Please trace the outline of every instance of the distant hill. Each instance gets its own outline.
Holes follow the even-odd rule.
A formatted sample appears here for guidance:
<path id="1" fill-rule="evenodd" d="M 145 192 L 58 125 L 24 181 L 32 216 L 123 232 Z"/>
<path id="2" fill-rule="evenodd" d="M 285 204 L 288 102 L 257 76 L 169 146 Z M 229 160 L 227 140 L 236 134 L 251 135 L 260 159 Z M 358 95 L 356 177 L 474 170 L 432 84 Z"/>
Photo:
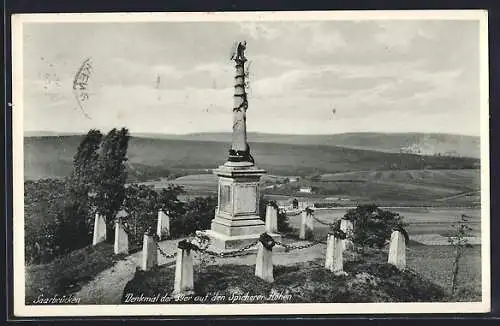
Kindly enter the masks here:
<path id="1" fill-rule="evenodd" d="M 480 158 L 480 137 L 463 135 L 431 133 L 349 133 L 326 135 L 295 135 L 259 133 L 249 133 L 248 138 L 250 143 L 273 143 L 303 145 L 342 146 L 343 147 L 395 153 L 409 153 L 425 155 L 436 155 Z M 176 135 L 139 133 L 133 135 L 137 137 L 148 138 L 200 141 L 224 142 L 229 143 L 231 140 L 231 133 L 224 133 L 201 133 L 182 135 Z"/>
<path id="2" fill-rule="evenodd" d="M 82 132 L 80 133 L 70 132 L 66 132 L 46 131 L 25 131 L 24 133 L 24 137 L 36 137 L 55 136 L 70 136 L 81 135 L 86 134 Z"/>
<path id="3" fill-rule="evenodd" d="M 250 134 L 251 150 L 258 165 L 272 174 L 297 175 L 309 175 L 317 173 L 332 173 L 349 171 L 426 169 L 451 169 L 476 168 L 480 165 L 478 159 L 468 158 L 426 156 L 403 153 L 388 153 L 370 150 L 349 148 L 330 145 L 306 144 L 290 144 L 283 142 L 268 143 L 257 141 Z M 230 142 L 224 143 L 217 141 L 200 141 L 177 139 L 160 139 L 132 137 L 129 144 L 128 156 L 129 180 L 151 180 L 177 173 L 184 174 L 205 173 L 225 162 Z M 35 179 L 51 177 L 64 177 L 71 173 L 73 157 L 83 135 L 24 137 L 25 179 Z"/>

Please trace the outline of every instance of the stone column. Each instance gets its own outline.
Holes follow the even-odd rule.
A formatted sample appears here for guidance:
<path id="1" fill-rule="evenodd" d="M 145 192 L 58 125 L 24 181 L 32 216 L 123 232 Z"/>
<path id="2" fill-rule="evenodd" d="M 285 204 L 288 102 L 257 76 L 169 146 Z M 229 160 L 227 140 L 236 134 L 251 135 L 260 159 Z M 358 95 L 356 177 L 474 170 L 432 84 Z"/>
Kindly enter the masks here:
<path id="1" fill-rule="evenodd" d="M 266 208 L 266 216 L 265 220 L 266 226 L 266 232 L 269 233 L 274 233 L 278 232 L 277 217 L 277 210 L 273 205 L 269 204 L 268 204 Z"/>
<path id="2" fill-rule="evenodd" d="M 128 255 L 129 251 L 128 237 L 128 233 L 126 232 L 124 227 L 121 221 L 117 220 L 115 224 L 115 234 L 114 249 L 114 253 L 117 254 L 121 254 L 123 253 Z"/>
<path id="3" fill-rule="evenodd" d="M 246 122 L 247 96 L 245 90 L 245 83 L 244 60 L 235 60 L 235 67 L 234 104 L 233 111 L 233 123 L 232 146 L 231 148 L 236 151 L 245 151 L 247 145 Z"/>
<path id="4" fill-rule="evenodd" d="M 98 213 L 96 213 L 95 216 L 94 228 L 93 233 L 93 245 L 95 245 L 106 240 L 106 223 L 104 217 Z"/>
<path id="5" fill-rule="evenodd" d="M 302 212 L 301 219 L 301 223 L 300 227 L 299 236 L 300 239 L 312 239 L 313 237 L 313 232 L 314 226 L 313 222 L 312 215 L 305 210 L 303 211 Z"/>
<path id="6" fill-rule="evenodd" d="M 404 269 L 406 266 L 406 247 L 405 238 L 403 234 L 399 231 L 393 231 L 391 235 L 389 254 L 388 259 L 388 263 L 393 265 L 400 269 Z"/>
<path id="7" fill-rule="evenodd" d="M 170 235 L 170 220 L 169 215 L 167 215 L 164 211 L 160 209 L 158 212 L 157 229 L 157 235 L 160 240 L 162 240 L 167 239 Z"/>
<path id="8" fill-rule="evenodd" d="M 144 233 L 143 243 L 142 256 L 142 260 L 141 264 L 142 270 L 147 271 L 158 265 L 158 253 L 153 234 Z"/>
<path id="9" fill-rule="evenodd" d="M 257 256 L 256 260 L 255 275 L 256 276 L 270 283 L 274 282 L 273 271 L 272 253 L 272 249 L 265 248 L 261 241 L 257 245 L 258 249 Z"/>
<path id="10" fill-rule="evenodd" d="M 190 247 L 188 242 L 184 240 L 179 242 L 176 263 L 175 275 L 174 288 L 173 295 L 181 295 L 179 294 L 188 295 L 194 293 L 193 263 L 192 255 L 192 251 Z"/>
<path id="11" fill-rule="evenodd" d="M 352 237 L 353 231 L 353 225 L 352 221 L 345 219 L 341 219 L 340 229 L 344 232 L 345 232 L 348 238 L 343 240 L 342 239 L 342 244 L 343 250 L 349 249 L 353 249 L 354 245 L 350 237 Z"/>
<path id="12" fill-rule="evenodd" d="M 343 270 L 343 247 L 341 239 L 336 237 L 332 234 L 328 234 L 327 243 L 326 255 L 325 264 L 325 268 L 329 270 L 337 275 L 346 274 Z"/>

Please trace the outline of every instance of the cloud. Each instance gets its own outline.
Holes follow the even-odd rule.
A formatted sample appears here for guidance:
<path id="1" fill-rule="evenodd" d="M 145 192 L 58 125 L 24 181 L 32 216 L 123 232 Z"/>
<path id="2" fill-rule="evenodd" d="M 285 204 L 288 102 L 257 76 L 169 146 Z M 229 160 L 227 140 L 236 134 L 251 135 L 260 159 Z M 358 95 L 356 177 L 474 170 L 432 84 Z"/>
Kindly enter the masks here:
<path id="1" fill-rule="evenodd" d="M 421 22 L 417 21 L 409 21 L 396 23 L 388 21 L 381 21 L 377 23 L 381 29 L 375 36 L 375 41 L 393 50 L 402 51 L 408 51 L 413 42 L 417 39 L 433 40 L 434 36 L 431 31 L 427 31 L 423 29 Z"/>
<path id="2" fill-rule="evenodd" d="M 330 31 L 330 33 L 325 33 L 317 31 L 317 32 L 312 33 L 312 37 L 309 44 L 305 46 L 308 54 L 330 54 L 346 47 L 347 43 L 344 38 L 339 32 L 335 31 Z"/>
<path id="3" fill-rule="evenodd" d="M 248 35 L 255 40 L 264 40 L 269 41 L 274 40 L 280 36 L 281 36 L 281 31 L 277 28 L 273 28 L 271 24 L 251 22 L 242 22 L 238 25 L 240 25 L 240 29 L 241 33 Z"/>
<path id="4" fill-rule="evenodd" d="M 251 61 L 249 126 L 252 130 L 282 132 L 330 132 L 414 129 L 458 130 L 478 128 L 473 121 L 469 127 L 458 124 L 475 120 L 479 100 L 478 79 L 477 26 L 469 22 L 395 21 L 325 21 L 321 22 L 276 22 L 112 24 L 31 26 L 25 48 L 25 126 L 29 129 L 61 129 L 74 128 L 76 120 L 79 128 L 86 128 L 95 124 L 106 127 L 126 122 L 135 131 L 192 132 L 230 130 L 234 74 L 233 64 L 229 60 L 229 50 L 232 42 L 243 38 L 249 40 L 247 55 Z M 71 90 L 73 75 L 86 55 L 92 55 L 95 70 L 89 82 L 90 99 L 85 107 L 93 121 L 86 121 L 79 111 Z M 60 79 L 61 87 L 45 86 L 45 75 Z M 338 109 L 334 117 L 331 112 L 332 105 Z M 446 114 L 450 117 L 448 123 L 443 122 Z M 434 115 L 440 124 L 430 121 Z M 57 116 L 57 122 L 46 117 Z"/>

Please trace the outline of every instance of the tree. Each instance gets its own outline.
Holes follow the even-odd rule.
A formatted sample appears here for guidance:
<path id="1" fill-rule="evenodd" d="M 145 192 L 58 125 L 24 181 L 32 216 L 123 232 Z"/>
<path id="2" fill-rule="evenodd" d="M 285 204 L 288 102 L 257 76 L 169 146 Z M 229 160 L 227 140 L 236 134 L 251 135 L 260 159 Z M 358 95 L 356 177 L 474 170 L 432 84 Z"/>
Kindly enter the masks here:
<path id="1" fill-rule="evenodd" d="M 98 176 L 98 162 L 99 154 L 98 152 L 102 138 L 102 135 L 100 131 L 92 128 L 83 139 L 79 145 L 76 153 L 73 159 L 73 171 L 70 179 L 72 187 L 85 190 L 89 192 L 94 190 Z"/>
<path id="2" fill-rule="evenodd" d="M 105 136 L 102 142 L 98 163 L 98 181 L 96 189 L 96 207 L 99 213 L 103 215 L 106 219 L 108 239 L 112 241 L 114 236 L 113 231 L 114 221 L 114 217 L 124 203 L 125 195 L 125 183 L 127 179 L 127 173 L 125 163 L 127 160 L 127 153 L 129 137 L 128 129 L 124 128 L 118 130 L 114 128 Z"/>
<path id="3" fill-rule="evenodd" d="M 373 205 L 361 205 L 353 209 L 348 210 L 344 217 L 344 218 L 352 221 L 354 226 L 353 235 L 353 242 L 361 246 L 376 247 L 382 248 L 390 237 L 393 229 L 406 226 L 401 216 L 397 213 L 389 211 L 383 210 L 372 204 Z"/>
<path id="4" fill-rule="evenodd" d="M 471 246 L 468 241 L 467 237 L 472 228 L 468 224 L 469 216 L 462 214 L 458 222 L 453 224 L 454 231 L 452 235 L 448 237 L 448 241 L 455 251 L 455 255 L 452 268 L 452 279 L 451 290 L 452 294 L 455 294 L 457 289 L 459 269 L 459 264 L 464 252 L 466 248 L 470 248 Z"/>
<path id="5" fill-rule="evenodd" d="M 78 147 L 73 159 L 73 171 L 66 184 L 66 201 L 62 213 L 57 215 L 56 236 L 56 241 L 64 253 L 88 245 L 92 230 L 92 198 L 88 195 L 95 191 L 97 182 L 98 160 L 99 156 L 98 152 L 102 136 L 99 130 L 91 129 L 83 138 Z"/>

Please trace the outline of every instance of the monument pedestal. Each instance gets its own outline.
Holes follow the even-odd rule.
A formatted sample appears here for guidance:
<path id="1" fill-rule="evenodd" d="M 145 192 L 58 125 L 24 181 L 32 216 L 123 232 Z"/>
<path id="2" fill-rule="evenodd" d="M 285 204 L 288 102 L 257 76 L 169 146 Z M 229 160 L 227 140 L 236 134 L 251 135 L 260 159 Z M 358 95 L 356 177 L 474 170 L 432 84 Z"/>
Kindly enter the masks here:
<path id="1" fill-rule="evenodd" d="M 227 162 L 213 172 L 219 176 L 218 187 L 218 206 L 211 224 L 211 229 L 204 232 L 210 239 L 209 249 L 218 252 L 234 251 L 257 241 L 262 233 L 266 232 L 265 223 L 259 217 L 259 183 L 261 176 L 267 172 L 255 166 L 253 158 L 250 153 L 250 148 L 247 142 L 246 121 L 246 113 L 248 106 L 248 101 L 245 89 L 245 64 L 247 60 L 244 54 L 246 47 L 246 41 L 238 43 L 230 59 L 235 61 L 234 90 L 234 105 L 232 109 L 233 117 L 233 123 L 232 144 L 228 154 Z M 270 235 L 276 240 L 280 240 L 280 235 L 274 233 Z"/>
<path id="2" fill-rule="evenodd" d="M 259 236 L 266 231 L 265 224 L 259 217 L 259 181 L 261 177 L 267 171 L 255 167 L 253 163 L 247 162 L 227 162 L 213 172 L 219 176 L 218 189 L 218 205 L 215 216 L 211 224 L 211 229 L 204 232 L 210 239 L 210 249 L 217 252 L 225 252 L 238 249 L 258 240 Z M 277 241 L 281 241 L 281 236 L 278 234 L 269 234 Z"/>

